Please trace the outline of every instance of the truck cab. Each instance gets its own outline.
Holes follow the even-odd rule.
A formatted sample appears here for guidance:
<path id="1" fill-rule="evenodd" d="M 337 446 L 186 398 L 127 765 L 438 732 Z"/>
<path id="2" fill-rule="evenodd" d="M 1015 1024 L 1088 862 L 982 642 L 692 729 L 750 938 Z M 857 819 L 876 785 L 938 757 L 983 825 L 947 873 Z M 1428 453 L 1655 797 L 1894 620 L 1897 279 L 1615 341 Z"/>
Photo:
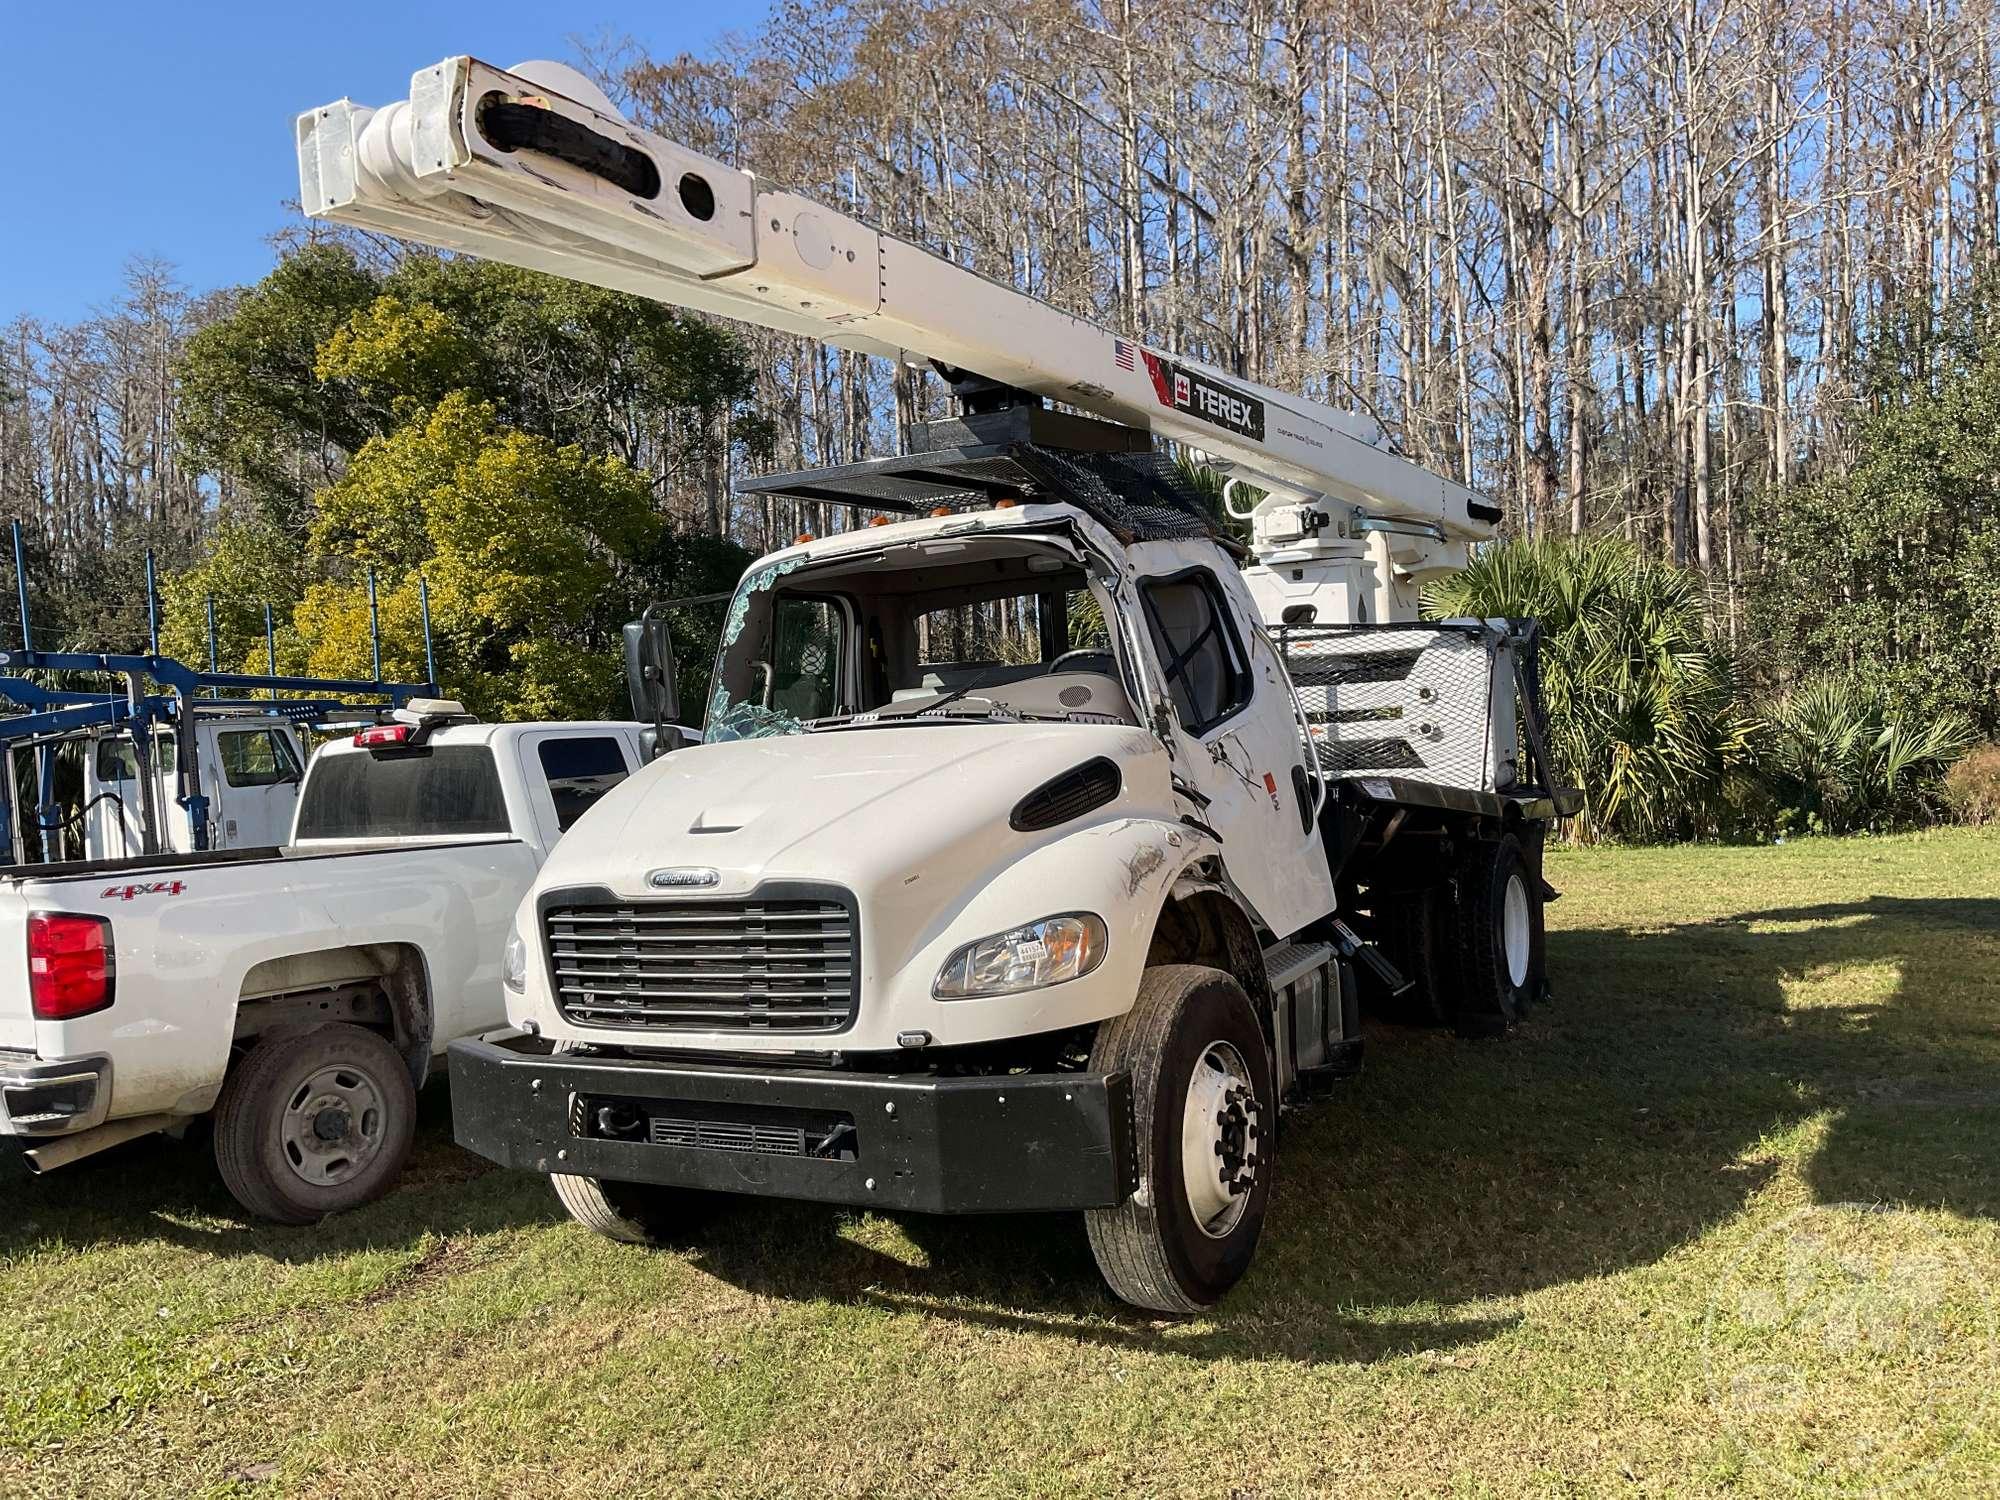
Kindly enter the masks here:
<path id="1" fill-rule="evenodd" d="M 294 724 L 268 719 L 203 718 L 195 721 L 199 784 L 209 790 L 208 848 L 214 850 L 271 847 L 283 843 L 291 827 L 307 753 Z M 129 732 L 95 734 L 88 739 L 84 761 L 84 858 L 94 860 L 129 858 L 145 851 L 141 773 Z M 173 809 L 176 798 L 176 729 L 154 728 L 150 759 L 158 808 Z M 186 817 L 163 816 L 159 823 L 170 852 L 193 852 L 192 827 Z"/>
<path id="2" fill-rule="evenodd" d="M 629 1238 L 686 1206 L 685 1188 L 753 1191 L 939 1212 L 1083 1208 L 1120 1295 L 1168 1311 L 1207 1306 L 1242 1272 L 1265 1211 L 1279 1105 L 1350 1064 L 1357 1048 L 1354 984 L 1328 927 L 1337 899 L 1318 815 L 1328 798 L 1299 701 L 1228 542 L 1148 454 L 1104 455 L 1099 478 L 1128 499 L 1084 507 L 1033 443 L 1010 449 L 1024 482 L 995 498 L 798 543 L 755 564 L 728 603 L 707 707 L 706 742 L 657 761 L 605 796 L 553 853 L 517 913 L 505 972 L 519 1044 L 456 1043 L 453 1105 L 461 1141 L 505 1163 L 545 1170 L 580 1220 Z"/>

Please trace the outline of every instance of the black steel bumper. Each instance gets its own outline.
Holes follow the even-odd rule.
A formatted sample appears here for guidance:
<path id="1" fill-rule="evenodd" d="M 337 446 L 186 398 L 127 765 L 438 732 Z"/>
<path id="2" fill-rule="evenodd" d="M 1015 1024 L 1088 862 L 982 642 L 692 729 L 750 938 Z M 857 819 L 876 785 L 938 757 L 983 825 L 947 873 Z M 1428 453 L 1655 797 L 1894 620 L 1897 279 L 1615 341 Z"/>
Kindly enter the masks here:
<path id="1" fill-rule="evenodd" d="M 500 1044 L 466 1040 L 450 1043 L 449 1063 L 455 1135 L 460 1144 L 507 1167 L 624 1181 L 948 1214 L 1113 1207 L 1137 1188 L 1130 1074 L 1042 1074 L 962 1078 L 701 1064 L 636 1057 L 547 1053 L 545 1044 L 522 1039 Z"/>

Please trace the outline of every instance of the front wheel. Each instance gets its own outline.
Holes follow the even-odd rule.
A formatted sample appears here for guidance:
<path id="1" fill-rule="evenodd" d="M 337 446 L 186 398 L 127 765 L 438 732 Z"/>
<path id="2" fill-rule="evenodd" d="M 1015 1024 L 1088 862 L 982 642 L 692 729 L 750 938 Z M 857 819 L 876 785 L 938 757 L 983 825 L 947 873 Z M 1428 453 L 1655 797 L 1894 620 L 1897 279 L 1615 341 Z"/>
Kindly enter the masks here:
<path id="1" fill-rule="evenodd" d="M 573 1220 L 596 1233 L 617 1242 L 651 1246 L 669 1244 L 683 1238 L 711 1215 L 716 1195 L 643 1183 L 620 1182 L 572 1174 L 550 1174 L 555 1195 Z"/>
<path id="2" fill-rule="evenodd" d="M 1091 1053 L 1091 1071 L 1131 1073 L 1140 1187 L 1118 1207 L 1087 1211 L 1087 1232 L 1097 1266 L 1116 1296 L 1139 1307 L 1174 1315 L 1191 1315 L 1214 1305 L 1245 1274 L 1257 1246 L 1274 1182 L 1277 1106 L 1269 1049 L 1253 1007 L 1237 982 L 1223 971 L 1194 965 L 1163 965 L 1146 970 L 1134 1008 L 1100 1027 Z"/>
<path id="3" fill-rule="evenodd" d="M 255 1215 L 281 1224 L 305 1225 L 386 1194 L 402 1171 L 413 1141 L 416 1105 L 415 1087 L 403 1057 L 380 1035 L 351 1024 L 337 1023 L 269 1035 L 255 1043 L 227 1078 L 214 1115 L 214 1155 L 224 1183 L 240 1204 Z"/>

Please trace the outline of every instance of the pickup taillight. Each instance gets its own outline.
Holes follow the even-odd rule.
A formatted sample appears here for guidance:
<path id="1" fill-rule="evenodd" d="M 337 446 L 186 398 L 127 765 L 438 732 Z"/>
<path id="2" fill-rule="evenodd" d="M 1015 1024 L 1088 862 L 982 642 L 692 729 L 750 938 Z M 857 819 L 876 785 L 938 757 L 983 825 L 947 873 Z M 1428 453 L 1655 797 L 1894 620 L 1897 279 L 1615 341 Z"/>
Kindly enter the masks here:
<path id="1" fill-rule="evenodd" d="M 412 726 L 407 724 L 375 725 L 354 734 L 353 741 L 354 746 L 378 749 L 408 745 L 412 738 Z"/>
<path id="2" fill-rule="evenodd" d="M 36 1019 L 56 1021 L 78 1018 L 109 1007 L 114 1000 L 115 960 L 109 920 L 100 916 L 60 913 L 34 913 L 28 917 L 27 940 L 31 1008 Z"/>

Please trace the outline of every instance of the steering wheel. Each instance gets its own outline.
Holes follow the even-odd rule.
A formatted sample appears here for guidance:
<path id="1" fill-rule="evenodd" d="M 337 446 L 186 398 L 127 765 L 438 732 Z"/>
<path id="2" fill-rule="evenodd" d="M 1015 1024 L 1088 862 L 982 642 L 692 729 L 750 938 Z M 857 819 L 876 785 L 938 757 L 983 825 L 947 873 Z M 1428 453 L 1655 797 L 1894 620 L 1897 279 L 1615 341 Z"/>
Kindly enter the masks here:
<path id="1" fill-rule="evenodd" d="M 1047 665 L 1044 675 L 1053 675 L 1066 670 L 1092 670 L 1108 675 L 1116 675 L 1116 665 L 1111 653 L 1100 648 L 1080 648 L 1064 652 Z M 1103 665 L 1087 668 L 1071 668 L 1064 665 L 1080 659 L 1091 659 Z"/>

